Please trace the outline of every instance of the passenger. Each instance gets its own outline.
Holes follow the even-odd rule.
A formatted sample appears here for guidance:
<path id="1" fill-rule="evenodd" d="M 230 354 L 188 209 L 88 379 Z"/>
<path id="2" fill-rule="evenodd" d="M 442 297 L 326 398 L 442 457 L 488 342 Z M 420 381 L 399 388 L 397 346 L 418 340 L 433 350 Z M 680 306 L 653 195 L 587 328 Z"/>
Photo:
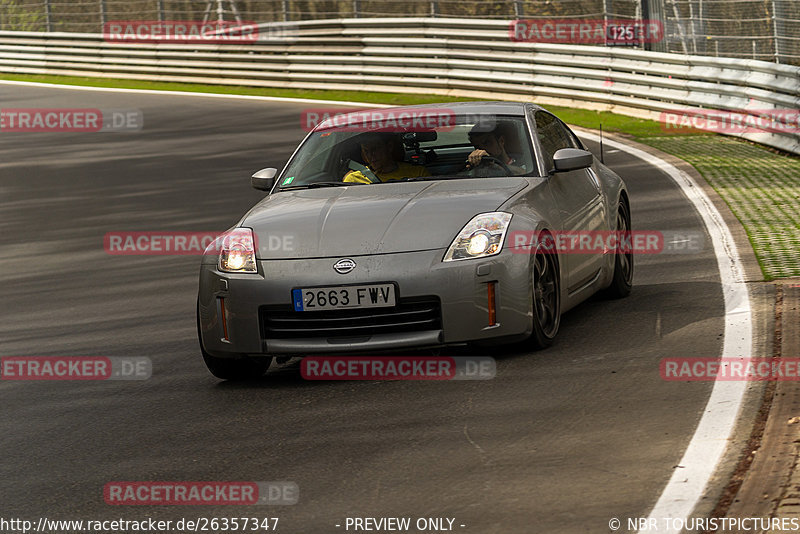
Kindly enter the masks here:
<path id="1" fill-rule="evenodd" d="M 367 165 L 366 171 L 355 170 L 347 173 L 343 178 L 344 182 L 372 183 L 420 177 L 431 176 L 430 171 L 423 166 L 410 164 L 402 160 L 402 155 L 398 154 L 398 147 L 402 152 L 402 144 L 397 134 L 391 133 L 371 133 L 362 137 L 359 142 L 363 159 Z"/>

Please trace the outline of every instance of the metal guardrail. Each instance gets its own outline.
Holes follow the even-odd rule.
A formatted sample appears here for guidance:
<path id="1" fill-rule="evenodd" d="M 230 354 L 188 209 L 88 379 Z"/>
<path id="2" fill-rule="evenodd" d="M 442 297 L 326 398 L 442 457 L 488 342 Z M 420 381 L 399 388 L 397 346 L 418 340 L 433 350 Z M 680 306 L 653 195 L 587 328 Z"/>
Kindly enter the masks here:
<path id="1" fill-rule="evenodd" d="M 606 110 L 626 115 L 658 120 L 661 112 L 694 108 L 740 112 L 744 110 L 800 110 L 800 67 L 750 60 L 651 52 L 622 48 L 515 42 L 509 40 L 508 21 L 430 18 L 360 18 L 261 24 L 262 39 L 250 44 L 188 44 L 108 42 L 101 34 L 43 32 L 0 32 L 0 73 L 61 75 L 302 89 L 359 90 L 527 100 L 543 104 Z M 735 134 L 753 141 L 800 155 L 800 124 L 792 131 Z"/>
<path id="2" fill-rule="evenodd" d="M 481 20 L 538 19 L 656 20 L 663 25 L 663 39 L 639 44 L 640 48 L 653 51 L 765 60 L 780 63 L 800 65 L 800 2 L 793 0 L 414 0 L 0 0 L 0 30 L 13 31 L 101 32 L 105 22 L 119 20 L 181 21 L 190 20 L 251 21 L 259 23 L 269 22 L 350 18 L 395 17 L 455 18 Z"/>

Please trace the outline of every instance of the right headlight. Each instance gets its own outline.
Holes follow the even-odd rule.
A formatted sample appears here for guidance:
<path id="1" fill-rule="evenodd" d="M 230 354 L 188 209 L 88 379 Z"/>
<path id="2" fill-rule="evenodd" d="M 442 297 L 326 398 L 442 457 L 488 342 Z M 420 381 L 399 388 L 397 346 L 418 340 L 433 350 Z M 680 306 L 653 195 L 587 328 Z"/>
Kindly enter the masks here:
<path id="1" fill-rule="evenodd" d="M 227 232 L 220 237 L 221 241 L 221 247 L 219 252 L 218 269 L 223 272 L 234 273 L 257 273 L 255 253 L 255 240 L 253 232 L 250 228 L 236 228 Z"/>
<path id="2" fill-rule="evenodd" d="M 498 254 L 502 249 L 512 214 L 504 212 L 491 212 L 477 215 L 467 223 L 455 238 L 443 258 L 444 262 L 486 257 Z"/>

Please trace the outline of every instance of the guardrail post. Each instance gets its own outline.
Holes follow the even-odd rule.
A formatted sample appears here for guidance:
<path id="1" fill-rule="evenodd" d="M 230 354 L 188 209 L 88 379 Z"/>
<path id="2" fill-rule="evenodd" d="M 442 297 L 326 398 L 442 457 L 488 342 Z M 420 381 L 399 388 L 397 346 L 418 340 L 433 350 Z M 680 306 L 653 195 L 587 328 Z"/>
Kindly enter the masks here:
<path id="1" fill-rule="evenodd" d="M 50 0 L 44 0 L 45 13 L 45 17 L 46 31 L 48 32 L 52 32 L 52 17 Z"/>
<path id="2" fill-rule="evenodd" d="M 360 0 L 353 0 L 353 14 L 354 18 L 359 18 L 360 16 Z"/>
<path id="3" fill-rule="evenodd" d="M 773 25 L 774 47 L 774 51 L 775 63 L 781 63 L 781 55 L 780 36 L 782 32 L 779 31 L 779 25 L 782 26 L 782 5 L 780 8 L 780 0 L 772 0 L 772 19 Z"/>
<path id="4" fill-rule="evenodd" d="M 704 0 L 699 0 L 698 5 L 698 23 L 700 38 L 697 48 L 698 52 L 705 55 L 708 51 L 707 52 L 708 46 L 707 45 L 708 37 L 706 34 L 705 13 L 704 8 Z"/>
<path id="5" fill-rule="evenodd" d="M 157 11 L 158 21 L 160 22 L 164 22 L 165 20 L 164 4 L 163 0 L 157 0 Z"/>
<path id="6" fill-rule="evenodd" d="M 664 0 L 641 0 L 641 8 L 642 18 L 646 20 L 654 20 L 659 21 L 662 25 L 663 31 L 662 40 L 659 42 L 648 42 L 644 43 L 645 49 L 660 52 L 667 52 L 666 42 L 667 34 L 667 22 L 664 13 Z"/>
<path id="7" fill-rule="evenodd" d="M 101 30 L 102 32 L 104 26 L 107 21 L 106 18 L 107 18 L 106 9 L 106 1 L 104 0 L 99 0 L 101 26 Z"/>
<path id="8" fill-rule="evenodd" d="M 523 17 L 521 1 L 519 0 L 514 0 L 513 5 L 514 3 L 514 15 L 515 19 L 519 19 Z"/>
<path id="9" fill-rule="evenodd" d="M 290 20 L 289 13 L 289 4 L 288 0 L 283 0 L 282 3 L 283 19 L 284 21 L 288 21 Z"/>
<path id="10" fill-rule="evenodd" d="M 439 8 L 438 1 L 436 0 L 431 0 L 430 5 L 431 13 L 431 17 L 435 17 L 438 16 L 439 12 Z"/>

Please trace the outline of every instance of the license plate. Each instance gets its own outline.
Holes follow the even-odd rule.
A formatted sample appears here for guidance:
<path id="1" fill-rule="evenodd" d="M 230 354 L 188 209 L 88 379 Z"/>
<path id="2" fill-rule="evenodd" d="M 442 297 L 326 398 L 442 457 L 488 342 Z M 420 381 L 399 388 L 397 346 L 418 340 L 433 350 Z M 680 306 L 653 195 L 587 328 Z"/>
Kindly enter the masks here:
<path id="1" fill-rule="evenodd" d="M 315 311 L 339 309 L 385 307 L 392 307 L 396 305 L 395 294 L 395 288 L 393 284 L 373 284 L 370 285 L 319 287 L 292 290 L 292 298 L 295 311 Z"/>

